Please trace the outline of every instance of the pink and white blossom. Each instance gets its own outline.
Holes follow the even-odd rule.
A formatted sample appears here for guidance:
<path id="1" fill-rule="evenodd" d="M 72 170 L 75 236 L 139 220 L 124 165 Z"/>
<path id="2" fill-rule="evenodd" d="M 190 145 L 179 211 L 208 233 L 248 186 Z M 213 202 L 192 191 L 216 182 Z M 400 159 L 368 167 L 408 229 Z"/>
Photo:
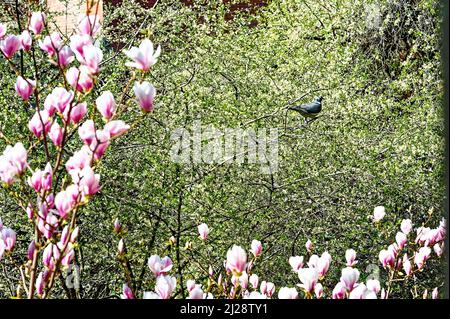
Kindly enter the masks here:
<path id="1" fill-rule="evenodd" d="M 156 277 L 167 274 L 172 268 L 173 267 L 171 259 L 167 256 L 161 259 L 158 255 L 152 255 L 148 260 L 148 265 L 150 269 Z"/>
<path id="2" fill-rule="evenodd" d="M 154 99 L 156 94 L 156 90 L 153 85 L 145 81 L 141 83 L 137 82 L 136 81 L 133 87 L 133 90 L 135 94 L 138 103 L 144 112 L 150 112 L 153 110 L 154 106 Z"/>
<path id="3" fill-rule="evenodd" d="M 251 246 L 251 250 L 252 254 L 256 257 L 259 257 L 261 255 L 262 251 L 262 245 L 260 241 L 256 240 L 252 240 Z"/>
<path id="4" fill-rule="evenodd" d="M 15 85 L 15 90 L 16 92 L 23 100 L 28 101 L 30 97 L 33 93 L 36 86 L 36 81 L 30 80 L 32 79 L 27 79 L 25 80 L 22 76 L 18 76 Z"/>
<path id="5" fill-rule="evenodd" d="M 36 35 L 40 34 L 42 31 L 44 27 L 46 16 L 46 14 L 42 12 L 33 12 L 30 19 L 29 30 L 33 32 Z"/>
<path id="6" fill-rule="evenodd" d="M 205 240 L 208 238 L 209 230 L 209 228 L 207 224 L 205 223 L 203 223 L 197 226 L 198 230 L 200 239 Z"/>
<path id="7" fill-rule="evenodd" d="M 158 46 L 155 52 L 154 50 L 153 43 L 148 39 L 144 39 L 141 43 L 139 47 L 133 47 L 129 50 L 124 51 L 125 55 L 133 61 L 131 62 L 127 62 L 125 66 L 136 68 L 143 71 L 147 71 L 156 63 L 161 51 L 161 47 Z"/>
<path id="8" fill-rule="evenodd" d="M 303 256 L 291 256 L 289 259 L 289 263 L 292 268 L 292 269 L 294 272 L 298 272 L 303 266 L 303 260 L 304 260 Z"/>

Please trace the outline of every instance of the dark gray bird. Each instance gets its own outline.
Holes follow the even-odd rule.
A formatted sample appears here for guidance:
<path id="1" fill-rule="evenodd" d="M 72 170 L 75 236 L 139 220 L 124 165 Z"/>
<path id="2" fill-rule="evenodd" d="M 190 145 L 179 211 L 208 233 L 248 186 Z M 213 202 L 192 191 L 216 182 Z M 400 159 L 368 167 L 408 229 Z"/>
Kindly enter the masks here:
<path id="1" fill-rule="evenodd" d="M 323 98 L 324 97 L 320 96 L 319 97 L 315 97 L 314 101 L 310 103 L 295 106 L 289 107 L 289 110 L 293 110 L 297 111 L 303 116 L 307 118 L 316 118 L 319 113 L 321 112 L 322 108 L 322 102 Z"/>

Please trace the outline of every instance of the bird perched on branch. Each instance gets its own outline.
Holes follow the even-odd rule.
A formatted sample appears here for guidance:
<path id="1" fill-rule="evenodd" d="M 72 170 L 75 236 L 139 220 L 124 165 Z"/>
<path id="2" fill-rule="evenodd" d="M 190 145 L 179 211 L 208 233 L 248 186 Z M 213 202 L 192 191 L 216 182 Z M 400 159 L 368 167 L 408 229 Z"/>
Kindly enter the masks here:
<path id="1" fill-rule="evenodd" d="M 324 97 L 320 96 L 319 97 L 315 97 L 314 101 L 310 103 L 295 106 L 289 107 L 289 110 L 293 110 L 297 111 L 303 116 L 306 118 L 310 118 L 312 119 L 316 118 L 321 111 L 322 109 L 322 102 L 323 98 Z"/>

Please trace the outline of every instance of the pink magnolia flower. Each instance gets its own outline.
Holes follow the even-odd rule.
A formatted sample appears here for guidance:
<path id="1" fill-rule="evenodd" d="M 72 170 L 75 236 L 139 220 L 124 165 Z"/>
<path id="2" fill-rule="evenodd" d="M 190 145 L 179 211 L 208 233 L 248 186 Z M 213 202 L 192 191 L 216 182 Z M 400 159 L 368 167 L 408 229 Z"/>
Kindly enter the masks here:
<path id="1" fill-rule="evenodd" d="M 94 174 L 94 173 L 93 169 L 89 166 L 85 166 L 81 171 L 79 175 L 79 180 L 75 181 L 74 179 L 74 183 L 78 183 L 80 192 L 85 196 L 88 196 L 93 195 L 97 192 L 98 192 L 100 188 L 99 184 L 100 176 L 99 174 Z"/>
<path id="2" fill-rule="evenodd" d="M 87 104 L 85 103 L 80 103 L 74 106 L 73 106 L 71 110 L 70 111 L 70 122 L 73 124 L 78 124 L 83 117 L 84 117 L 87 112 Z M 69 120 L 67 119 L 69 108 L 66 108 L 64 115 L 64 116 L 65 121 Z"/>
<path id="3" fill-rule="evenodd" d="M 134 295 L 130 287 L 126 284 L 123 285 L 122 294 L 122 299 L 135 299 Z"/>
<path id="4" fill-rule="evenodd" d="M 32 176 L 28 180 L 29 185 L 37 192 L 39 192 L 43 189 L 46 190 L 50 190 L 52 186 L 53 171 L 51 166 L 49 162 L 47 164 L 44 171 L 38 170 L 34 172 Z"/>
<path id="5" fill-rule="evenodd" d="M 104 154 L 106 150 L 110 143 L 110 136 L 108 131 L 104 130 L 97 130 L 95 133 L 95 137 L 89 145 L 89 149 L 94 153 L 94 158 L 95 160 L 99 160 Z"/>
<path id="6" fill-rule="evenodd" d="M 69 234 L 70 230 L 68 225 L 66 225 L 63 229 L 61 233 L 60 241 L 58 243 L 58 247 L 64 247 L 68 241 L 69 239 Z"/>
<path id="7" fill-rule="evenodd" d="M 38 276 L 37 277 L 35 285 L 36 291 L 36 292 L 38 295 L 42 295 L 44 291 L 45 286 L 44 273 L 45 272 L 40 272 Z"/>
<path id="8" fill-rule="evenodd" d="M 251 244 L 251 250 L 252 254 L 256 257 L 259 257 L 261 255 L 262 251 L 262 246 L 261 242 L 257 240 L 253 240 Z"/>
<path id="9" fill-rule="evenodd" d="M 248 288 L 248 284 L 249 278 L 248 274 L 244 271 L 241 275 L 238 280 L 240 285 L 242 289 L 246 289 Z"/>
<path id="10" fill-rule="evenodd" d="M 412 274 L 412 266 L 407 254 L 406 253 L 403 257 L 402 265 L 406 275 L 408 276 Z"/>
<path id="11" fill-rule="evenodd" d="M 409 219 L 403 219 L 400 226 L 401 231 L 406 235 L 408 235 L 412 229 L 413 225 L 412 226 L 412 221 Z"/>
<path id="12" fill-rule="evenodd" d="M 207 224 L 205 223 L 201 223 L 203 224 L 198 225 L 198 230 L 200 239 L 205 240 L 207 239 L 209 232 L 209 228 Z"/>
<path id="13" fill-rule="evenodd" d="M 266 281 L 262 281 L 260 285 L 260 290 L 261 294 L 267 295 L 267 283 Z"/>
<path id="14" fill-rule="evenodd" d="M 0 156 L 0 180 L 7 185 L 11 185 L 14 181 L 14 179 L 17 174 L 17 170 L 11 163 L 6 161 L 4 155 Z"/>
<path id="15" fill-rule="evenodd" d="M 38 223 L 38 227 L 39 231 L 43 234 L 45 238 L 49 239 L 52 237 L 54 230 L 58 227 L 59 223 L 58 222 L 58 218 L 51 212 L 47 213 L 45 209 L 43 209 L 46 205 L 42 205 L 40 209 L 40 211 L 38 215 L 39 217 Z"/>
<path id="16" fill-rule="evenodd" d="M 109 122 L 104 126 L 104 131 L 106 131 L 109 135 L 112 139 L 112 137 L 116 137 L 121 135 L 128 131 L 131 127 L 123 121 L 121 120 L 114 120 Z"/>
<path id="17" fill-rule="evenodd" d="M 161 259 L 158 255 L 152 255 L 148 260 L 148 265 L 150 269 L 156 277 L 159 277 L 160 275 L 164 275 L 169 272 L 172 268 L 173 267 L 171 259 L 167 256 Z"/>
<path id="18" fill-rule="evenodd" d="M 208 273 L 211 278 L 214 274 L 213 267 L 210 265 L 208 269 Z"/>
<path id="19" fill-rule="evenodd" d="M 0 179 L 5 183 L 9 185 L 13 182 L 15 176 L 21 174 L 24 170 L 27 164 L 27 152 L 22 143 L 18 142 L 13 146 L 8 145 L 4 151 L 2 156 L 0 156 Z"/>
<path id="20" fill-rule="evenodd" d="M 384 268 L 389 267 L 394 267 L 395 263 L 395 256 L 393 252 L 389 250 L 381 250 L 379 254 L 379 259 Z"/>
<path id="21" fill-rule="evenodd" d="M 374 222 L 378 222 L 382 220 L 384 217 L 386 213 L 385 211 L 385 207 L 383 206 L 376 206 L 374 210 L 372 219 L 373 219 Z"/>
<path id="22" fill-rule="evenodd" d="M 69 107 L 74 97 L 74 92 L 72 91 L 67 91 L 65 88 L 61 87 L 57 87 L 51 92 L 52 98 L 51 103 L 60 114 L 64 114 L 65 110 Z"/>
<path id="23" fill-rule="evenodd" d="M 156 63 L 161 51 L 160 45 L 154 53 L 153 43 L 148 39 L 144 39 L 138 48 L 133 46 L 130 50 L 124 50 L 125 55 L 134 62 L 127 62 L 125 66 L 136 68 L 143 71 L 147 71 Z"/>
<path id="24" fill-rule="evenodd" d="M 11 252 L 14 248 L 16 241 L 16 233 L 10 228 L 5 227 L 1 230 L 0 235 L 0 241 L 3 241 L 4 245 L 4 250 Z"/>
<path id="25" fill-rule="evenodd" d="M 47 110 L 41 110 L 43 111 L 36 112 L 29 122 L 28 127 L 33 134 L 38 138 L 42 135 L 43 132 L 47 133 L 50 129 L 51 125 L 51 118 Z"/>
<path id="26" fill-rule="evenodd" d="M 297 285 L 309 293 L 312 293 L 319 279 L 319 275 L 318 271 L 314 268 L 303 268 L 298 271 L 298 275 L 300 280 L 302 284 Z"/>
<path id="27" fill-rule="evenodd" d="M 78 237 L 79 231 L 79 227 L 77 226 L 72 232 L 71 236 L 70 237 L 70 241 L 71 243 L 75 243 Z"/>
<path id="28" fill-rule="evenodd" d="M 92 38 L 91 36 L 87 35 L 81 35 L 77 34 L 70 37 L 70 43 L 69 45 L 75 55 L 77 60 L 81 63 L 84 63 L 84 54 L 83 49 L 84 47 L 89 45 L 93 45 Z"/>
<path id="29" fill-rule="evenodd" d="M 136 81 L 133 87 L 133 90 L 140 106 L 144 112 L 150 112 L 153 110 L 154 106 L 154 99 L 156 94 L 156 90 L 153 85 L 145 81 L 141 83 L 137 82 Z"/>
<path id="30" fill-rule="evenodd" d="M 51 127 L 49 132 L 49 136 L 52 141 L 54 145 L 60 147 L 62 142 L 63 136 L 63 131 L 57 121 L 54 121 L 53 125 Z"/>
<path id="31" fill-rule="evenodd" d="M 164 275 L 157 277 L 155 289 L 156 293 L 160 296 L 161 299 L 169 299 L 171 296 L 176 286 L 176 279 L 177 278 L 169 276 Z M 198 288 L 194 288 L 193 291 L 196 289 Z M 202 291 L 202 295 L 203 297 L 203 293 Z"/>
<path id="32" fill-rule="evenodd" d="M 227 255 L 226 268 L 238 276 L 244 271 L 246 266 L 247 260 L 247 256 L 245 250 L 243 249 L 239 246 L 233 245 L 233 247 L 232 248 L 228 250 Z"/>
<path id="33" fill-rule="evenodd" d="M 54 204 L 54 196 L 52 193 L 48 195 L 45 200 L 46 205 L 50 208 L 53 208 Z M 49 165 L 51 164 L 46 164 Z"/>
<path id="34" fill-rule="evenodd" d="M 42 171 L 40 170 L 38 170 L 33 173 L 33 175 L 28 179 L 28 183 L 36 192 L 40 192 L 42 188 Z"/>
<path id="35" fill-rule="evenodd" d="M 318 261 L 320 257 L 318 255 L 314 254 L 312 255 L 311 255 L 309 259 L 307 265 L 308 263 L 308 267 L 312 268 L 316 268 L 317 266 Z"/>
<path id="36" fill-rule="evenodd" d="M 186 285 L 187 288 L 189 292 L 193 290 L 197 285 L 196 285 L 194 280 L 187 280 Z"/>
<path id="37" fill-rule="evenodd" d="M 199 287 L 197 286 L 189 292 L 189 296 L 188 299 L 204 299 L 204 293 L 202 289 Z"/>
<path id="38" fill-rule="evenodd" d="M 93 120 L 87 120 L 78 128 L 78 132 L 79 136 L 84 143 L 88 145 L 92 144 L 96 136 L 96 132 L 95 127 Z"/>
<path id="39" fill-rule="evenodd" d="M 367 279 L 366 285 L 367 289 L 372 291 L 376 293 L 377 294 L 381 291 L 381 287 L 380 282 L 376 279 L 369 279 L 368 281 Z"/>
<path id="40" fill-rule="evenodd" d="M 289 259 L 289 263 L 292 268 L 292 269 L 294 272 L 298 272 L 303 266 L 303 260 L 304 260 L 303 256 L 291 256 Z"/>
<path id="41" fill-rule="evenodd" d="M 104 91 L 96 100 L 96 105 L 99 112 L 100 112 L 103 117 L 103 119 L 108 120 L 112 118 L 115 114 L 116 108 L 116 103 L 113 94 L 109 91 Z"/>
<path id="42" fill-rule="evenodd" d="M 396 258 L 398 254 L 400 249 L 399 248 L 397 244 L 396 243 L 392 243 L 394 244 L 389 245 L 387 250 L 391 253 L 394 258 Z"/>
<path id="43" fill-rule="evenodd" d="M 259 279 L 257 275 L 256 274 L 252 274 L 249 279 L 250 284 L 252 285 L 253 289 L 257 289 L 259 281 Z"/>
<path id="44" fill-rule="evenodd" d="M 97 47 L 93 45 L 85 45 L 83 48 L 83 61 L 79 63 L 81 63 L 85 66 L 88 73 L 92 75 L 96 75 L 99 73 L 100 69 L 100 64 L 103 59 L 103 54 L 100 48 Z"/>
<path id="45" fill-rule="evenodd" d="M 41 12 L 33 12 L 30 19 L 29 30 L 33 32 L 36 35 L 40 34 L 42 31 L 43 30 L 46 16 L 45 13 Z"/>
<path id="46" fill-rule="evenodd" d="M 441 234 L 442 237 L 446 237 L 445 236 L 446 232 L 446 220 L 447 219 L 443 218 L 442 219 L 440 222 L 438 229 Z M 443 239 L 445 238 L 443 238 L 441 238 Z"/>
<path id="47" fill-rule="evenodd" d="M 68 66 L 75 59 L 74 54 L 70 47 L 66 45 L 67 46 L 62 47 L 58 52 L 58 56 L 56 63 L 60 65 L 60 66 L 64 68 Z"/>
<path id="48" fill-rule="evenodd" d="M 347 266 L 351 267 L 355 265 L 357 263 L 356 258 L 356 251 L 352 249 L 347 249 L 349 250 L 346 250 L 345 256 L 347 264 Z"/>
<path id="49" fill-rule="evenodd" d="M 332 292 L 332 298 L 335 299 L 344 299 L 345 297 L 346 291 L 346 287 L 343 282 L 338 282 Z"/>
<path id="50" fill-rule="evenodd" d="M 43 263 L 49 270 L 54 271 L 56 267 L 56 264 L 59 259 L 61 255 L 58 246 L 52 243 L 51 243 L 49 244 L 48 244 L 44 250 L 43 255 Z"/>
<path id="51" fill-rule="evenodd" d="M 438 243 L 436 243 L 433 247 L 434 252 L 435 252 L 438 257 L 441 257 L 443 253 L 443 244 L 441 245 Z"/>
<path id="52" fill-rule="evenodd" d="M 70 242 L 64 252 L 63 256 L 61 259 L 61 265 L 65 267 L 68 267 L 71 263 L 75 255 L 75 253 L 72 242 L 71 244 Z"/>
<path id="53" fill-rule="evenodd" d="M 27 252 L 27 256 L 28 260 L 32 260 L 35 252 L 36 250 L 36 245 L 34 240 L 33 239 L 29 245 Z"/>
<path id="54" fill-rule="evenodd" d="M 19 51 L 21 47 L 21 43 L 20 38 L 14 35 L 7 35 L 4 39 L 0 40 L 0 49 L 3 53 L 5 55 L 6 59 L 11 59 L 14 55 L 15 53 Z"/>
<path id="55" fill-rule="evenodd" d="M 36 82 L 30 79 L 25 80 L 22 76 L 18 76 L 17 79 L 15 86 L 15 89 L 17 93 L 23 100 L 27 101 L 33 93 L 36 85 Z"/>
<path id="56" fill-rule="evenodd" d="M 53 32 L 50 36 L 46 36 L 43 41 L 39 40 L 39 47 L 44 51 L 50 56 L 52 56 L 56 54 L 56 52 L 60 50 L 62 46 L 62 40 L 61 35 L 57 32 Z"/>
<path id="57" fill-rule="evenodd" d="M 78 174 L 78 172 L 82 169 L 87 166 L 90 166 L 90 162 L 92 157 L 92 153 L 91 152 L 87 146 L 83 146 L 80 150 L 75 152 L 72 157 L 71 156 L 65 165 L 66 169 L 67 170 L 69 174 Z"/>
<path id="58" fill-rule="evenodd" d="M 343 269 L 342 269 L 340 281 L 344 284 L 345 288 L 349 291 L 353 290 L 353 289 L 359 278 L 360 274 L 358 270 L 351 267 L 347 267 Z"/>
<path id="59" fill-rule="evenodd" d="M 297 299 L 298 297 L 298 293 L 296 289 L 295 288 L 281 287 L 278 293 L 278 299 Z"/>
<path id="60" fill-rule="evenodd" d="M 114 232 L 119 233 L 121 232 L 122 228 L 122 226 L 118 218 L 116 218 L 114 222 Z"/>
<path id="61" fill-rule="evenodd" d="M 7 32 L 7 26 L 6 24 L 0 23 L 0 40 L 2 40 L 6 34 Z"/>
<path id="62" fill-rule="evenodd" d="M 270 282 L 267 282 L 266 285 L 266 294 L 270 299 L 275 291 L 275 287 L 274 283 Z"/>
<path id="63" fill-rule="evenodd" d="M 53 94 L 48 94 L 44 101 L 44 108 L 48 113 L 51 118 L 56 112 L 56 109 L 54 103 L 54 99 L 52 95 Z"/>
<path id="64" fill-rule="evenodd" d="M 396 242 L 399 248 L 399 249 L 403 249 L 406 243 L 407 243 L 407 239 L 406 235 L 402 232 L 398 232 L 396 235 Z"/>
<path id="65" fill-rule="evenodd" d="M 57 209 L 59 215 L 64 219 L 66 219 L 71 210 L 73 209 L 75 205 L 75 201 L 72 194 L 66 189 L 65 191 L 62 191 L 55 195 L 55 205 Z"/>
<path id="66" fill-rule="evenodd" d="M 426 261 L 430 256 L 431 252 L 431 249 L 428 247 L 421 247 L 418 252 L 415 253 L 414 258 L 414 262 L 417 266 L 420 271 L 423 267 Z"/>
<path id="67" fill-rule="evenodd" d="M 19 37 L 21 42 L 21 45 L 24 51 L 29 51 L 31 47 L 32 43 L 32 39 L 30 34 L 28 30 L 24 30 Z"/>
<path id="68" fill-rule="evenodd" d="M 118 253 L 119 255 L 123 255 L 125 252 L 125 244 L 123 239 L 122 237 L 119 241 L 118 246 Z"/>
<path id="69" fill-rule="evenodd" d="M 315 293 L 317 299 L 318 299 L 322 298 L 323 294 L 323 287 L 321 283 L 317 283 L 314 289 L 314 293 Z"/>
<path id="70" fill-rule="evenodd" d="M 432 299 L 439 299 L 439 296 L 438 289 L 439 288 L 435 287 L 432 292 Z"/>
<path id="71" fill-rule="evenodd" d="M 90 74 L 89 73 L 87 68 L 83 65 L 82 64 L 79 68 L 73 67 L 69 68 L 66 74 L 66 78 L 69 84 L 76 90 L 80 92 L 90 92 L 92 89 L 94 85 L 94 81 Z"/>
<path id="72" fill-rule="evenodd" d="M 101 29 L 100 18 L 96 15 L 90 15 L 88 16 L 81 17 L 79 21 L 78 28 L 80 34 L 82 35 L 86 35 L 94 37 Z"/>
<path id="73" fill-rule="evenodd" d="M 311 240 L 308 239 L 306 243 L 305 242 L 305 246 L 308 252 L 311 253 L 313 248 L 313 242 L 312 244 Z"/>
<path id="74" fill-rule="evenodd" d="M 351 290 L 349 295 L 349 299 L 365 299 L 364 296 L 367 289 L 365 285 L 366 284 L 361 283 L 356 285 L 355 285 L 354 289 Z"/>
<path id="75" fill-rule="evenodd" d="M 328 252 L 324 252 L 321 256 L 317 261 L 316 267 L 319 273 L 319 275 L 321 278 L 325 275 L 328 270 L 331 263 L 331 256 Z"/>

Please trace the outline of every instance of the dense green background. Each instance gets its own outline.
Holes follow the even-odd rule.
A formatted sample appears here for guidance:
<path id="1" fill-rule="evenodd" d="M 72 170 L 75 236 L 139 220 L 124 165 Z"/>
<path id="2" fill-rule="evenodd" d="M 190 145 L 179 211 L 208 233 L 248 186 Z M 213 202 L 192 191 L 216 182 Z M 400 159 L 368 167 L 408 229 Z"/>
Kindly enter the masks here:
<path id="1" fill-rule="evenodd" d="M 81 216 L 80 250 L 76 260 L 82 267 L 82 296 L 94 298 L 119 295 L 124 278 L 116 260 L 117 238 L 111 231 L 114 219 L 118 216 L 127 231 L 126 240 L 136 278 L 142 274 L 144 290 L 152 289 L 154 280 L 145 263 L 150 254 L 170 255 L 183 269 L 183 280 L 189 279 L 200 270 L 196 263 L 188 262 L 187 253 L 206 268 L 210 263 L 217 270 L 222 267 L 227 249 L 234 243 L 248 248 L 252 239 L 262 240 L 265 252 L 254 270 L 262 280 L 273 281 L 277 287 L 296 284 L 298 280 L 286 260 L 293 254 L 306 255 L 304 243 L 310 237 L 318 254 L 327 249 L 334 259 L 326 281 L 331 287 L 338 281 L 347 247 L 357 250 L 363 279 L 369 274 L 364 271 L 369 264 L 378 264 L 378 252 L 392 241 L 402 218 L 411 218 L 417 226 L 426 220 L 432 210 L 431 227 L 436 227 L 443 214 L 444 186 L 444 130 L 442 102 L 443 92 L 440 61 L 440 23 L 438 2 L 429 0 L 415 1 L 273 1 L 250 12 L 235 12 L 232 21 L 227 19 L 231 1 L 194 1 L 196 5 L 186 6 L 176 1 L 160 1 L 154 9 L 144 9 L 133 0 L 122 0 L 119 5 L 105 5 L 104 47 L 106 60 L 100 85 L 92 95 L 107 89 L 119 94 L 129 76 L 123 54 L 116 55 L 117 47 L 136 45 L 143 36 L 162 46 L 162 54 L 150 77 L 158 92 L 155 112 L 130 133 L 114 142 L 101 165 L 102 190 Z M 171 130 L 180 127 L 191 129 L 195 119 L 216 127 L 279 128 L 279 171 L 272 175 L 263 175 L 256 165 L 179 165 L 170 160 Z M 0 61 L 0 128 L 9 138 L 27 134 L 27 119 L 13 90 L 14 78 L 8 74 L 5 60 Z M 289 102 L 304 96 L 299 102 L 309 102 L 315 95 L 324 95 L 323 116 L 305 128 L 299 114 L 282 111 Z M 419 290 L 443 285 L 443 263 L 431 262 L 431 271 L 419 275 Z M 18 227 L 25 221 L 2 193 L 0 216 L 20 234 L 27 234 Z M 183 252 L 179 261 L 167 242 L 171 235 L 179 236 L 181 245 L 192 240 L 193 252 Z M 375 228 L 369 218 L 374 207 L 383 204 L 388 211 L 382 231 Z M 207 246 L 198 239 L 196 225 L 206 221 L 211 230 Z M 409 283 L 394 288 L 393 297 L 410 297 Z M 0 284 L 0 296 L 7 295 L 8 285 Z M 24 249 L 28 240 L 22 239 Z M 5 281 L 1 271 L 0 282 Z"/>

